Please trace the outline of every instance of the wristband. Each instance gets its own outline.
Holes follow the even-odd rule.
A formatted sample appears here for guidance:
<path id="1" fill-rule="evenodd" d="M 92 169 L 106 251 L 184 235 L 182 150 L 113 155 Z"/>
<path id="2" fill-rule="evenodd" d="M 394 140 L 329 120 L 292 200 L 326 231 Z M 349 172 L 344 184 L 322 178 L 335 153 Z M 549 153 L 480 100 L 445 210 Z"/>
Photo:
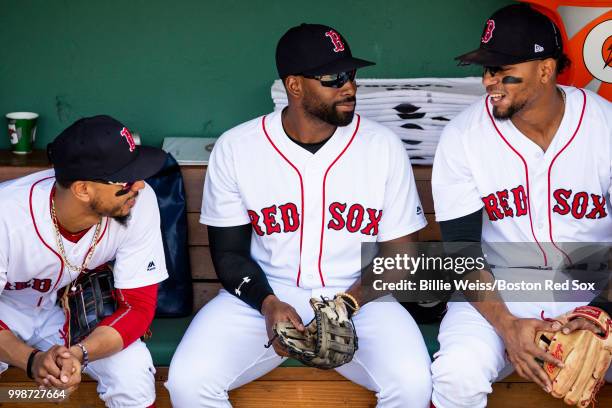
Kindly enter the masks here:
<path id="1" fill-rule="evenodd" d="M 83 354 L 82 369 L 83 370 L 88 366 L 89 362 L 88 352 L 84 345 L 81 343 L 77 343 L 76 346 L 78 346 L 81 350 Z"/>
<path id="2" fill-rule="evenodd" d="M 34 356 L 41 351 L 37 349 L 33 349 L 28 358 L 26 372 L 28 378 L 33 379 L 34 379 L 32 372 L 32 367 L 34 359 Z"/>
<path id="3" fill-rule="evenodd" d="M 339 293 L 335 296 L 343 298 L 343 301 L 348 305 L 351 310 L 349 312 L 349 317 L 351 317 L 357 313 L 359 311 L 360 307 L 355 297 L 345 292 L 341 292 L 343 293 Z M 351 302 L 347 302 L 347 298 L 349 301 Z"/>

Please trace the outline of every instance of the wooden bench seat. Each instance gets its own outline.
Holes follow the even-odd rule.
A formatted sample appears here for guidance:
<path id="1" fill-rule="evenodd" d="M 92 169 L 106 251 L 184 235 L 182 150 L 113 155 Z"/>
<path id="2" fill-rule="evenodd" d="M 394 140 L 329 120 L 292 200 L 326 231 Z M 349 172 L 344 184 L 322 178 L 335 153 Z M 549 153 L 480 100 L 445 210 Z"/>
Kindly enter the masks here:
<path id="1" fill-rule="evenodd" d="M 375 407 L 376 399 L 373 393 L 345 379 L 334 371 L 325 371 L 304 367 L 279 367 L 263 377 L 236 390 L 230 392 L 230 400 L 236 408 L 336 408 L 340 407 L 355 408 Z M 547 395 L 536 385 L 522 379 L 515 374 L 495 384 L 488 404 L 488 408 L 557 408 L 568 407 L 562 402 Z M 102 401 L 97 398 L 95 381 L 85 376 L 78 390 L 60 405 L 53 403 L 38 403 L 32 406 L 36 408 L 93 408 L 104 407 Z M 21 389 L 34 386 L 21 370 L 11 368 L 0 377 L 0 388 Z M 168 367 L 158 367 L 156 375 L 157 408 L 166 408 L 171 407 L 169 396 L 163 384 L 167 377 Z M 612 407 L 612 386 L 606 385 L 600 392 L 597 407 Z M 0 407 L 26 408 L 25 404 L 0 403 Z"/>

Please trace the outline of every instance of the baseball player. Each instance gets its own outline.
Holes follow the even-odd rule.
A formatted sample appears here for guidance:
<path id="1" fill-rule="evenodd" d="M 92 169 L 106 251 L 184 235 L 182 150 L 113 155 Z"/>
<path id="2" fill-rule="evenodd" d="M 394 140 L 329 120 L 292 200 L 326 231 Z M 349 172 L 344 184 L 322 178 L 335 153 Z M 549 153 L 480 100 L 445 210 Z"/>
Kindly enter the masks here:
<path id="1" fill-rule="evenodd" d="M 97 380 L 99 397 L 110 407 L 147 407 L 155 405 L 154 367 L 149 351 L 140 338 L 148 328 L 155 312 L 158 283 L 167 277 L 159 220 L 159 211 L 154 191 L 141 180 L 154 174 L 164 164 L 165 154 L 159 149 L 136 145 L 128 128 L 109 116 L 98 116 L 79 120 L 63 131 L 47 148 L 53 169 L 35 173 L 0 185 L 0 321 L 0 371 L 11 365 L 22 369 L 41 386 L 71 391 L 79 384 L 82 371 Z M 104 320 L 82 341 L 67 348 L 68 326 L 63 309 L 57 303 L 59 289 L 72 290 L 81 271 L 94 269 L 114 259 L 114 279 L 119 308 Z"/>
<path id="2" fill-rule="evenodd" d="M 263 347 L 273 338 L 272 329 L 276 322 L 290 322 L 300 331 L 312 317 L 310 298 L 333 297 L 340 292 L 359 309 L 352 317 L 360 346 L 350 362 L 337 368 L 338 372 L 352 381 L 376 392 L 379 407 L 427 407 L 430 399 L 430 360 L 420 331 L 408 312 L 394 300 L 370 302 L 360 292 L 360 247 L 362 242 L 408 242 L 414 240 L 414 233 L 425 225 L 409 161 L 399 138 L 387 128 L 354 114 L 356 86 L 354 80 L 356 69 L 373 63 L 352 57 L 348 43 L 335 29 L 317 24 L 303 24 L 288 30 L 278 42 L 276 54 L 277 69 L 288 94 L 288 107 L 237 126 L 220 136 L 212 153 L 206 177 L 200 222 L 207 225 L 214 264 L 224 289 L 196 315 L 177 349 L 170 366 L 167 385 L 174 407 L 229 407 L 228 392 L 269 372 L 281 363 L 287 352 L 275 340 L 273 349 Z"/>
<path id="3" fill-rule="evenodd" d="M 511 5 L 497 11 L 486 22 L 479 49 L 458 57 L 461 62 L 483 65 L 483 82 L 487 95 L 452 120 L 444 130 L 435 156 L 432 180 L 436 217 L 440 224 L 444 240 L 493 243 L 532 243 L 534 267 L 545 269 L 561 262 L 565 256 L 560 244 L 571 242 L 612 242 L 611 194 L 612 132 L 612 105 L 590 91 L 556 84 L 557 75 L 570 63 L 563 53 L 560 31 L 548 18 L 526 5 Z M 536 330 L 556 330 L 597 329 L 581 317 L 565 326 L 541 320 L 539 316 L 555 317 L 590 302 L 505 302 L 499 298 L 491 302 L 451 302 L 440 328 L 439 341 L 441 347 L 432 364 L 433 393 L 432 402 L 438 408 L 465 407 L 485 407 L 493 382 L 515 370 L 523 377 L 535 382 L 548 392 L 552 383 L 535 358 L 561 367 L 560 361 L 534 346 Z M 610 304 L 599 301 L 594 306 L 609 309 Z M 528 254 L 521 254 L 520 261 L 528 260 Z"/>

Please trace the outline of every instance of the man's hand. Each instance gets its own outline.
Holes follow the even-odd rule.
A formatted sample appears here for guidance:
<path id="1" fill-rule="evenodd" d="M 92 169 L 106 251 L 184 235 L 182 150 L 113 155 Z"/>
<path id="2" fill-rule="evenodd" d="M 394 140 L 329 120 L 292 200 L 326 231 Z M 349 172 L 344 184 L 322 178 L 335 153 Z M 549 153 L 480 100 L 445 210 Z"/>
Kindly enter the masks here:
<path id="1" fill-rule="evenodd" d="M 535 359 L 548 362 L 559 367 L 563 367 L 563 363 L 535 345 L 534 341 L 537 331 L 555 331 L 553 328 L 553 323 L 536 319 L 526 319 L 513 317 L 499 327 L 499 333 L 504 341 L 509 360 L 513 365 L 520 376 L 526 379 L 533 381 L 549 393 L 553 390 L 551 381 L 542 368 Z"/>
<path id="2" fill-rule="evenodd" d="M 66 391 L 69 394 L 76 390 L 81 381 L 82 368 L 81 361 L 81 357 L 75 354 L 75 350 L 70 349 L 71 356 L 66 358 L 59 356 L 58 363 L 61 369 L 60 380 L 64 385 L 63 386 Z M 65 378 L 69 378 L 67 382 L 63 382 Z M 62 387 L 55 385 L 54 388 L 62 388 Z"/>
<path id="3" fill-rule="evenodd" d="M 286 348 L 281 345 L 275 337 L 273 329 L 274 323 L 290 321 L 298 331 L 303 332 L 305 328 L 300 317 L 292 306 L 279 300 L 275 295 L 268 295 L 264 300 L 262 304 L 261 312 L 265 319 L 267 335 L 270 340 L 274 339 L 272 344 L 276 353 L 282 357 L 287 357 L 288 355 Z"/>
<path id="4" fill-rule="evenodd" d="M 65 347 L 55 345 L 45 352 L 40 352 L 35 355 L 32 367 L 32 373 L 35 380 L 39 385 L 46 387 L 51 387 L 59 389 L 70 389 L 79 384 L 81 380 L 81 366 L 79 360 Z"/>
<path id="5" fill-rule="evenodd" d="M 600 327 L 588 320 L 583 318 L 578 317 L 564 324 L 557 321 L 553 323 L 552 327 L 554 331 L 561 331 L 565 334 L 568 334 L 577 330 L 589 330 L 597 335 L 601 335 L 602 331 Z"/>

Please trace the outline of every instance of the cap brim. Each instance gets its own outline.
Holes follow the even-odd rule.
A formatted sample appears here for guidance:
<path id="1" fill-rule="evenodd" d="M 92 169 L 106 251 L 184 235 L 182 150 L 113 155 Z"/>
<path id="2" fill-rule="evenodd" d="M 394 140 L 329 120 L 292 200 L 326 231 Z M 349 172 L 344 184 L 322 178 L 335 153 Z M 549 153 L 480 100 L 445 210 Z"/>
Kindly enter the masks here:
<path id="1" fill-rule="evenodd" d="M 303 72 L 300 74 L 309 75 L 318 75 L 333 74 L 352 70 L 368 66 L 374 65 L 376 63 L 365 60 L 357 58 L 352 57 L 349 57 L 338 60 L 336 60 L 331 63 L 315 68 Z"/>
<path id="2" fill-rule="evenodd" d="M 156 174 L 163 166 L 167 157 L 167 153 L 163 150 L 158 148 L 147 146 L 137 146 L 137 157 L 129 164 L 117 172 L 106 177 L 107 181 L 122 182 L 129 182 L 143 180 Z"/>
<path id="3" fill-rule="evenodd" d="M 490 51 L 482 48 L 480 48 L 454 58 L 459 61 L 461 65 L 465 65 L 474 64 L 486 66 L 499 66 L 516 64 L 525 61 L 520 57 Z"/>

